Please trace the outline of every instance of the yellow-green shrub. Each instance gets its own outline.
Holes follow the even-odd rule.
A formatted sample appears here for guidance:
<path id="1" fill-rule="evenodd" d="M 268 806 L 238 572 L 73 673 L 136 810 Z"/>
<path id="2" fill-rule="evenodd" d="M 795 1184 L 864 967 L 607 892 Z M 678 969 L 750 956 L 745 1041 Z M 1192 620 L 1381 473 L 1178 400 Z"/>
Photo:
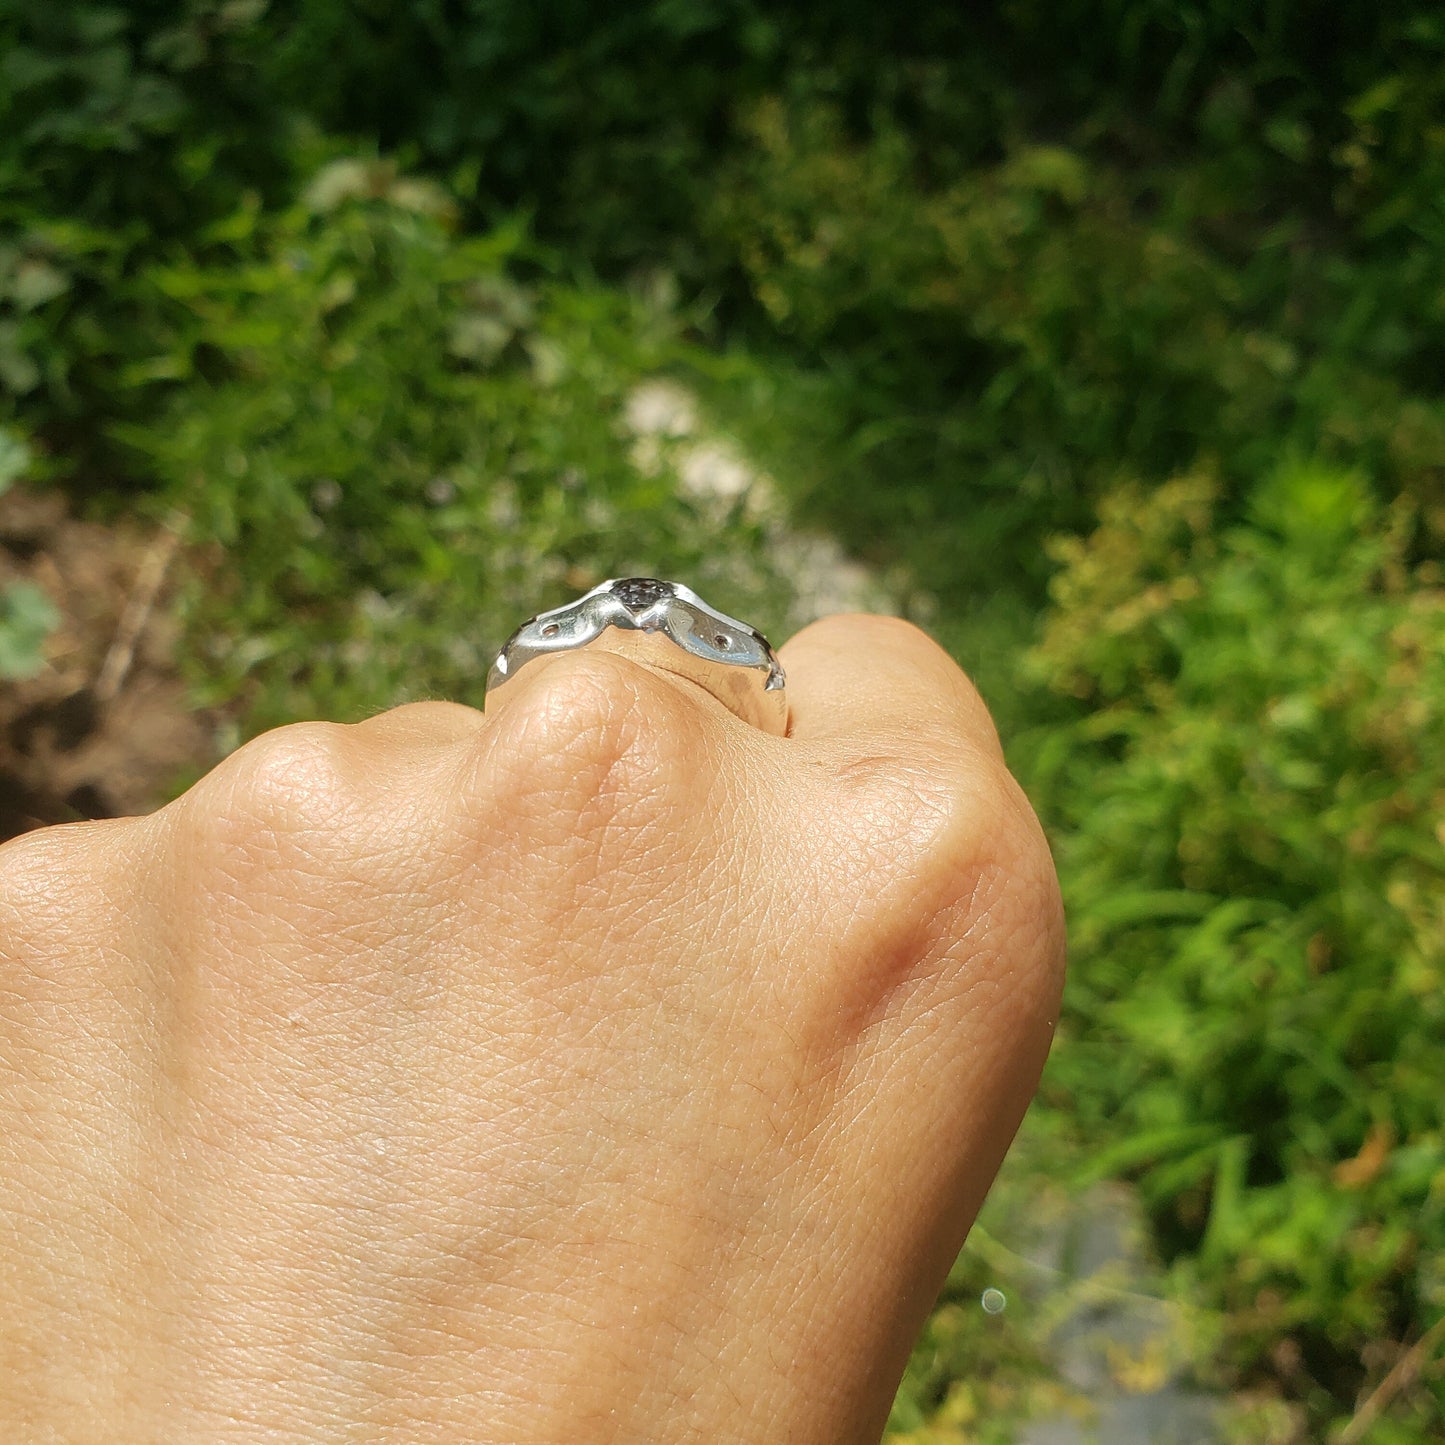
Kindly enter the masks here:
<path id="1" fill-rule="evenodd" d="M 1151 494 L 1130 488 L 1110 496 L 1091 537 L 1058 543 L 1054 603 L 1032 665 L 1051 687 L 1088 704 L 1077 720 L 1036 735 L 1027 767 L 1051 825 L 1068 901 L 1073 955 L 1063 1039 L 1050 1071 L 1049 1098 L 1096 1148 L 1096 1171 L 1136 1176 L 1178 1261 L 1225 1307 L 1240 1360 L 1252 1363 L 1286 1335 L 1303 1346 L 1308 1389 L 1347 1402 L 1372 1341 L 1415 1338 L 1445 1309 L 1445 616 L 1439 567 L 1411 564 L 1412 514 L 1380 509 L 1358 477 L 1328 467 L 1283 464 L 1253 498 L 1247 523 L 1212 529 L 1214 485 L 1206 473 L 1186 476 Z"/>

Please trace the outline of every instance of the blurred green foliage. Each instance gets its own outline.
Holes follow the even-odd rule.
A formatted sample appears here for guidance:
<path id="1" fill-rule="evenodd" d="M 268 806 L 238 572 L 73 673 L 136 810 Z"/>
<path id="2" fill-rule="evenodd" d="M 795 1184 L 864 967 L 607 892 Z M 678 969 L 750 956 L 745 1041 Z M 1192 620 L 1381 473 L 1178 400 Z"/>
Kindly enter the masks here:
<path id="1" fill-rule="evenodd" d="M 525 241 L 517 227 L 462 238 L 451 233 L 446 193 L 379 162 L 336 161 L 315 176 L 299 206 L 265 219 L 248 207 L 210 233 L 231 252 L 228 265 L 173 263 L 148 279 L 172 304 L 165 348 L 140 367 L 180 383 L 154 421 L 114 430 L 218 554 L 214 569 L 194 587 L 187 607 L 207 645 L 194 661 L 200 695 L 218 699 L 249 688 L 251 729 L 317 710 L 354 717 L 409 697 L 444 694 L 480 705 L 487 666 L 518 621 L 612 575 L 679 574 L 746 615 L 777 615 L 786 604 L 789 580 L 767 562 L 762 516 L 745 501 L 684 495 L 665 454 L 642 465 L 623 422 L 628 394 L 641 378 L 689 357 L 673 316 L 611 289 L 515 276 Z"/>
<path id="2" fill-rule="evenodd" d="M 32 582 L 20 581 L 0 589 L 0 680 L 23 680 L 37 675 L 43 667 L 45 640 L 60 622 L 58 610 L 46 592 Z"/>
<path id="3" fill-rule="evenodd" d="M 1383 515 L 1357 475 L 1291 462 L 1261 480 L 1245 524 L 1215 525 L 1216 483 L 1203 473 L 1111 497 L 1092 536 L 1056 545 L 1055 602 L 1031 664 L 1049 684 L 1089 705 L 1077 719 L 1036 736 L 1031 778 L 1054 827 L 1080 968 L 1048 1097 L 1095 1143 L 1114 1135 L 1090 1168 L 1138 1177 L 1163 1235 L 1228 1306 L 1232 1345 L 1247 1362 L 1284 1336 L 1302 1343 L 1318 1378 L 1339 1383 L 1358 1374 L 1359 1340 L 1391 1337 L 1406 1320 L 1435 1320 L 1445 1309 L 1445 1140 L 1439 1088 L 1445 1032 L 1445 747 L 1445 593 L 1438 564 L 1409 564 L 1413 519 L 1404 508 Z"/>
<path id="4" fill-rule="evenodd" d="M 1055 839 L 1073 921 L 1073 979 L 1046 1098 L 1094 1172 L 1138 1180 L 1183 1290 L 1228 1311 L 1223 1357 L 1237 1381 L 1267 1381 L 1321 1439 L 1443 1310 L 1445 1022 L 1441 1017 L 1445 692 L 1440 560 L 1445 510 L 1445 16 L 1421 0 L 1328 8 L 1218 0 L 816 7 L 741 0 L 417 0 L 136 0 L 0 0 L 0 426 L 97 510 L 183 508 L 203 559 L 187 602 L 198 691 L 245 698 L 247 731 L 310 711 L 349 717 L 419 693 L 477 699 L 487 652 L 520 617 L 612 572 L 673 571 L 768 628 L 787 612 L 789 582 L 759 509 L 686 493 L 666 455 L 643 456 L 621 418 L 639 380 L 683 376 L 807 517 L 937 600 L 929 625 L 982 682 Z M 991 1406 L 961 1372 L 978 1333 L 944 1305 L 899 1417 L 960 1439 Z M 1426 1370 L 1376 1428 L 1424 1440 L 1445 1421 L 1444 1384 Z M 37 607 L 8 593 L 0 635 L 39 648 Z"/>
<path id="5" fill-rule="evenodd" d="M 0 681 L 26 679 L 37 674 L 44 665 L 44 643 L 60 621 L 58 609 L 47 593 L 31 582 L 21 580 L 0 588 Z M 0 495 L 31 470 L 34 460 L 31 450 L 20 436 L 8 428 L 0 427 Z"/>
<path id="6" fill-rule="evenodd" d="M 265 0 L 146 0 L 138 4 L 53 4 L 46 0 L 0 0 L 0 416 L 19 407 L 34 425 L 44 427 L 76 471 L 108 464 L 104 430 L 115 417 L 131 415 L 140 399 L 126 376 L 134 359 L 148 354 L 160 299 L 137 274 L 146 263 L 169 249 L 196 250 L 207 227 L 253 192 L 273 199 L 292 193 L 295 177 L 282 153 L 291 122 L 277 111 L 239 48 L 265 10 Z"/>

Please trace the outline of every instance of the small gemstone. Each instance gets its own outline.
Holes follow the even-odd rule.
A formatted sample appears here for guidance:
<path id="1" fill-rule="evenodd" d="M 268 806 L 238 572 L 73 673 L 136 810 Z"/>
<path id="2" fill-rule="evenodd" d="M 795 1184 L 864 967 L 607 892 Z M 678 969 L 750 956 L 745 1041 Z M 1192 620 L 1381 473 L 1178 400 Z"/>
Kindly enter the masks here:
<path id="1" fill-rule="evenodd" d="M 610 591 L 631 611 L 635 613 L 644 611 L 660 600 L 673 596 L 670 584 L 655 579 L 643 578 L 627 578 L 614 583 Z"/>

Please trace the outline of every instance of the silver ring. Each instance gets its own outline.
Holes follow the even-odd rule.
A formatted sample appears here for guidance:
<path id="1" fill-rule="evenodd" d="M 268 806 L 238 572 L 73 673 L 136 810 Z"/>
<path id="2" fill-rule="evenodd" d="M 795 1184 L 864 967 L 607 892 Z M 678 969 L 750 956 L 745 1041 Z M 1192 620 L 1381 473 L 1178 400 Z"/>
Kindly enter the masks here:
<path id="1" fill-rule="evenodd" d="M 715 610 L 682 583 L 635 577 L 605 581 L 572 603 L 533 616 L 512 634 L 489 671 L 483 709 L 489 709 L 498 690 L 524 667 L 562 653 L 590 647 L 603 649 L 665 670 L 699 684 L 742 719 L 771 734 L 785 737 L 789 723 L 784 671 L 768 641 L 752 626 Z"/>

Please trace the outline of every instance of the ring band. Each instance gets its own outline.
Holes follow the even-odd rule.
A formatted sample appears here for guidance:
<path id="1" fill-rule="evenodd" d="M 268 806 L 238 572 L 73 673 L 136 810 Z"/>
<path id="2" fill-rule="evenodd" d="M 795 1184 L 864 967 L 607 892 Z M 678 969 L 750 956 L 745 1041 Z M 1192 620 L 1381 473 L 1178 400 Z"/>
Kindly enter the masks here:
<path id="1" fill-rule="evenodd" d="M 534 616 L 515 631 L 502 648 L 488 674 L 483 711 L 490 707 L 496 691 L 526 666 L 565 652 L 594 647 L 650 664 L 697 683 L 745 721 L 773 735 L 785 736 L 789 725 L 784 670 L 766 639 L 752 626 L 713 609 L 682 583 L 637 577 L 607 580 L 570 604 Z"/>

